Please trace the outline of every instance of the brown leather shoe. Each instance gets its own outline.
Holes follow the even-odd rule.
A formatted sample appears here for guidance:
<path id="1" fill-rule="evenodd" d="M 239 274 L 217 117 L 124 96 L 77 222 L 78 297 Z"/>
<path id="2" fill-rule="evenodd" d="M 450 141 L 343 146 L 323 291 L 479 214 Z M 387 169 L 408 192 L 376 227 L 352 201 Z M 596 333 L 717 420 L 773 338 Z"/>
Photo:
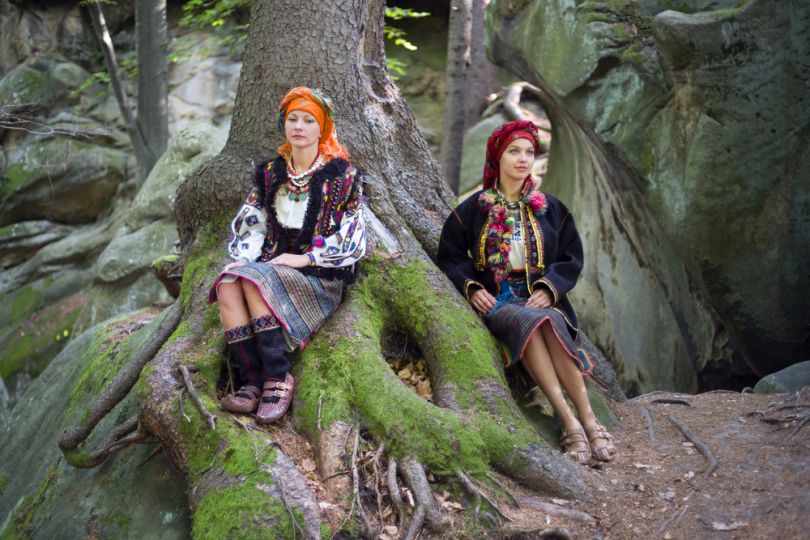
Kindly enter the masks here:
<path id="1" fill-rule="evenodd" d="M 256 422 L 260 424 L 271 423 L 281 418 L 288 410 L 292 401 L 295 384 L 294 378 L 287 372 L 284 382 L 272 379 L 268 380 L 264 383 L 262 396 L 256 414 Z M 273 402 L 268 399 L 275 397 L 279 398 L 277 402 Z"/>
<path id="2" fill-rule="evenodd" d="M 259 404 L 259 399 L 260 391 L 258 387 L 251 385 L 247 385 L 240 388 L 236 393 L 225 396 L 221 401 L 221 405 L 223 409 L 230 412 L 247 414 L 255 412 Z"/>

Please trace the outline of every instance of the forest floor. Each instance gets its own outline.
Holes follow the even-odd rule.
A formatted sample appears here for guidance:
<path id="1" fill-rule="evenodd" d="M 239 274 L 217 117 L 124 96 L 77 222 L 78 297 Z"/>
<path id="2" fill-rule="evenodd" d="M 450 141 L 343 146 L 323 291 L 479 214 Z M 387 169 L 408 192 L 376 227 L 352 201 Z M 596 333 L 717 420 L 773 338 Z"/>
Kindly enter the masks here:
<path id="1" fill-rule="evenodd" d="M 515 499 L 502 489 L 490 495 L 506 519 L 499 519 L 496 527 L 484 523 L 495 512 L 485 504 L 481 509 L 481 528 L 473 525 L 467 511 L 474 504 L 451 479 L 432 478 L 434 491 L 451 524 L 445 534 L 433 535 L 424 530 L 418 538 L 488 538 L 511 539 L 556 538 L 662 538 L 666 539 L 707 538 L 807 538 L 810 524 L 810 426 L 806 426 L 810 410 L 810 386 L 795 394 L 761 395 L 724 392 L 690 395 L 655 392 L 615 406 L 619 421 L 613 430 L 618 454 L 610 464 L 588 469 L 593 477 L 595 498 L 590 501 L 567 501 L 543 498 L 504 479 L 499 479 Z M 370 445 L 362 443 L 357 462 L 362 505 L 380 540 L 399 538 L 403 535 L 387 496 L 386 457 Z M 337 531 L 350 503 L 336 499 L 318 478 L 315 462 L 306 439 L 294 433 L 287 418 L 279 425 L 265 428 L 296 463 L 320 501 L 323 518 Z M 669 419 L 670 415 L 682 422 L 711 450 L 719 466 L 707 477 L 707 459 Z M 652 431 L 642 412 L 642 405 L 651 412 Z M 407 489 L 400 487 L 404 502 L 409 500 Z M 380 511 L 376 504 L 378 496 L 382 502 Z"/>

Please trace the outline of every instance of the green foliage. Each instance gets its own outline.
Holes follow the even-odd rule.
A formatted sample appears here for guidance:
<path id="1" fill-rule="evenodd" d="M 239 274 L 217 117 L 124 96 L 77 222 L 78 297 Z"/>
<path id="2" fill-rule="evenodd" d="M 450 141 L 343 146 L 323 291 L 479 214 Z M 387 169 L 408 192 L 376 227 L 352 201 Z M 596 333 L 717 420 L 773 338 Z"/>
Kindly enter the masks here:
<path id="1" fill-rule="evenodd" d="M 396 46 L 400 46 L 410 51 L 416 51 L 418 47 L 405 38 L 406 34 L 402 29 L 386 24 L 383 29 L 386 39 L 392 40 Z M 385 8 L 385 17 L 392 20 L 397 21 L 412 18 L 422 18 L 430 15 L 430 12 L 416 12 L 409 8 L 404 8 L 393 6 L 389 6 Z M 406 63 L 400 60 L 391 58 L 387 58 L 387 66 L 392 79 L 397 80 L 406 74 Z"/>
<path id="2" fill-rule="evenodd" d="M 217 45 L 230 49 L 231 54 L 236 55 L 246 41 L 248 24 L 245 14 L 249 13 L 251 0 L 224 0 L 220 1 L 202 0 L 189 0 L 183 6 L 183 15 L 178 25 L 183 28 L 202 30 L 213 30 L 217 39 Z M 181 43 L 173 40 L 170 61 L 176 63 L 189 53 L 189 49 L 177 46 Z"/>

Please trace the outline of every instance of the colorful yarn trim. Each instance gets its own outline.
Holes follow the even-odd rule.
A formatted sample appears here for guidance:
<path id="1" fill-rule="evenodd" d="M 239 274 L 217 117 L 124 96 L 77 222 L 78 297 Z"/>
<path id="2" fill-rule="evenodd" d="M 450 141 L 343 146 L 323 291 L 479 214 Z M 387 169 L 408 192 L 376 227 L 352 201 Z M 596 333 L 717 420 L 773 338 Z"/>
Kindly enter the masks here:
<path id="1" fill-rule="evenodd" d="M 254 318 L 250 319 L 250 323 L 255 333 L 259 333 L 271 330 L 280 327 L 280 324 L 277 318 L 271 314 L 267 314 Z"/>
<path id="2" fill-rule="evenodd" d="M 225 329 L 224 333 L 227 345 L 243 341 L 254 337 L 254 332 L 250 325 L 241 325 L 236 327 Z"/>
<path id="3" fill-rule="evenodd" d="M 509 275 L 509 255 L 511 248 L 511 240 L 515 226 L 514 214 L 507 209 L 508 202 L 497 189 L 493 187 L 481 193 L 478 200 L 478 207 L 483 212 L 488 212 L 490 225 L 486 234 L 485 249 L 487 260 L 487 264 L 492 272 L 497 283 L 501 283 Z M 527 181 L 523 189 L 522 195 L 519 201 L 521 209 L 525 207 L 529 209 L 538 217 L 542 216 L 548 208 L 548 201 L 543 193 L 535 189 L 536 185 L 534 181 Z"/>

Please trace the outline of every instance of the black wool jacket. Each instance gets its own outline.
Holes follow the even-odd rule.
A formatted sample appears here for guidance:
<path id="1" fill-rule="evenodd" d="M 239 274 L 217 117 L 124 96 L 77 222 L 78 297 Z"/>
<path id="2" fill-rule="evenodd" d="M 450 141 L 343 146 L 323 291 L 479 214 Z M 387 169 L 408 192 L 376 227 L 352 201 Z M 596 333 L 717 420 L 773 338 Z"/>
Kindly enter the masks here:
<path id="1" fill-rule="evenodd" d="M 574 338 L 577 332 L 577 318 L 567 294 L 575 285 L 583 266 L 583 249 L 571 213 L 565 205 L 553 196 L 544 193 L 548 204 L 544 215 L 538 216 L 523 206 L 521 223 L 524 227 L 523 237 L 530 255 L 526 259 L 527 282 L 530 294 L 539 287 L 547 289 L 552 297 L 552 306 L 563 314 Z M 478 203 L 479 191 L 460 204 L 446 220 L 441 233 L 437 257 L 438 266 L 450 279 L 458 290 L 469 299 L 471 294 L 478 288 L 484 288 L 494 296 L 499 294 L 499 284 L 495 282 L 493 270 L 488 266 L 485 242 L 490 223 L 488 209 L 481 208 Z"/>

